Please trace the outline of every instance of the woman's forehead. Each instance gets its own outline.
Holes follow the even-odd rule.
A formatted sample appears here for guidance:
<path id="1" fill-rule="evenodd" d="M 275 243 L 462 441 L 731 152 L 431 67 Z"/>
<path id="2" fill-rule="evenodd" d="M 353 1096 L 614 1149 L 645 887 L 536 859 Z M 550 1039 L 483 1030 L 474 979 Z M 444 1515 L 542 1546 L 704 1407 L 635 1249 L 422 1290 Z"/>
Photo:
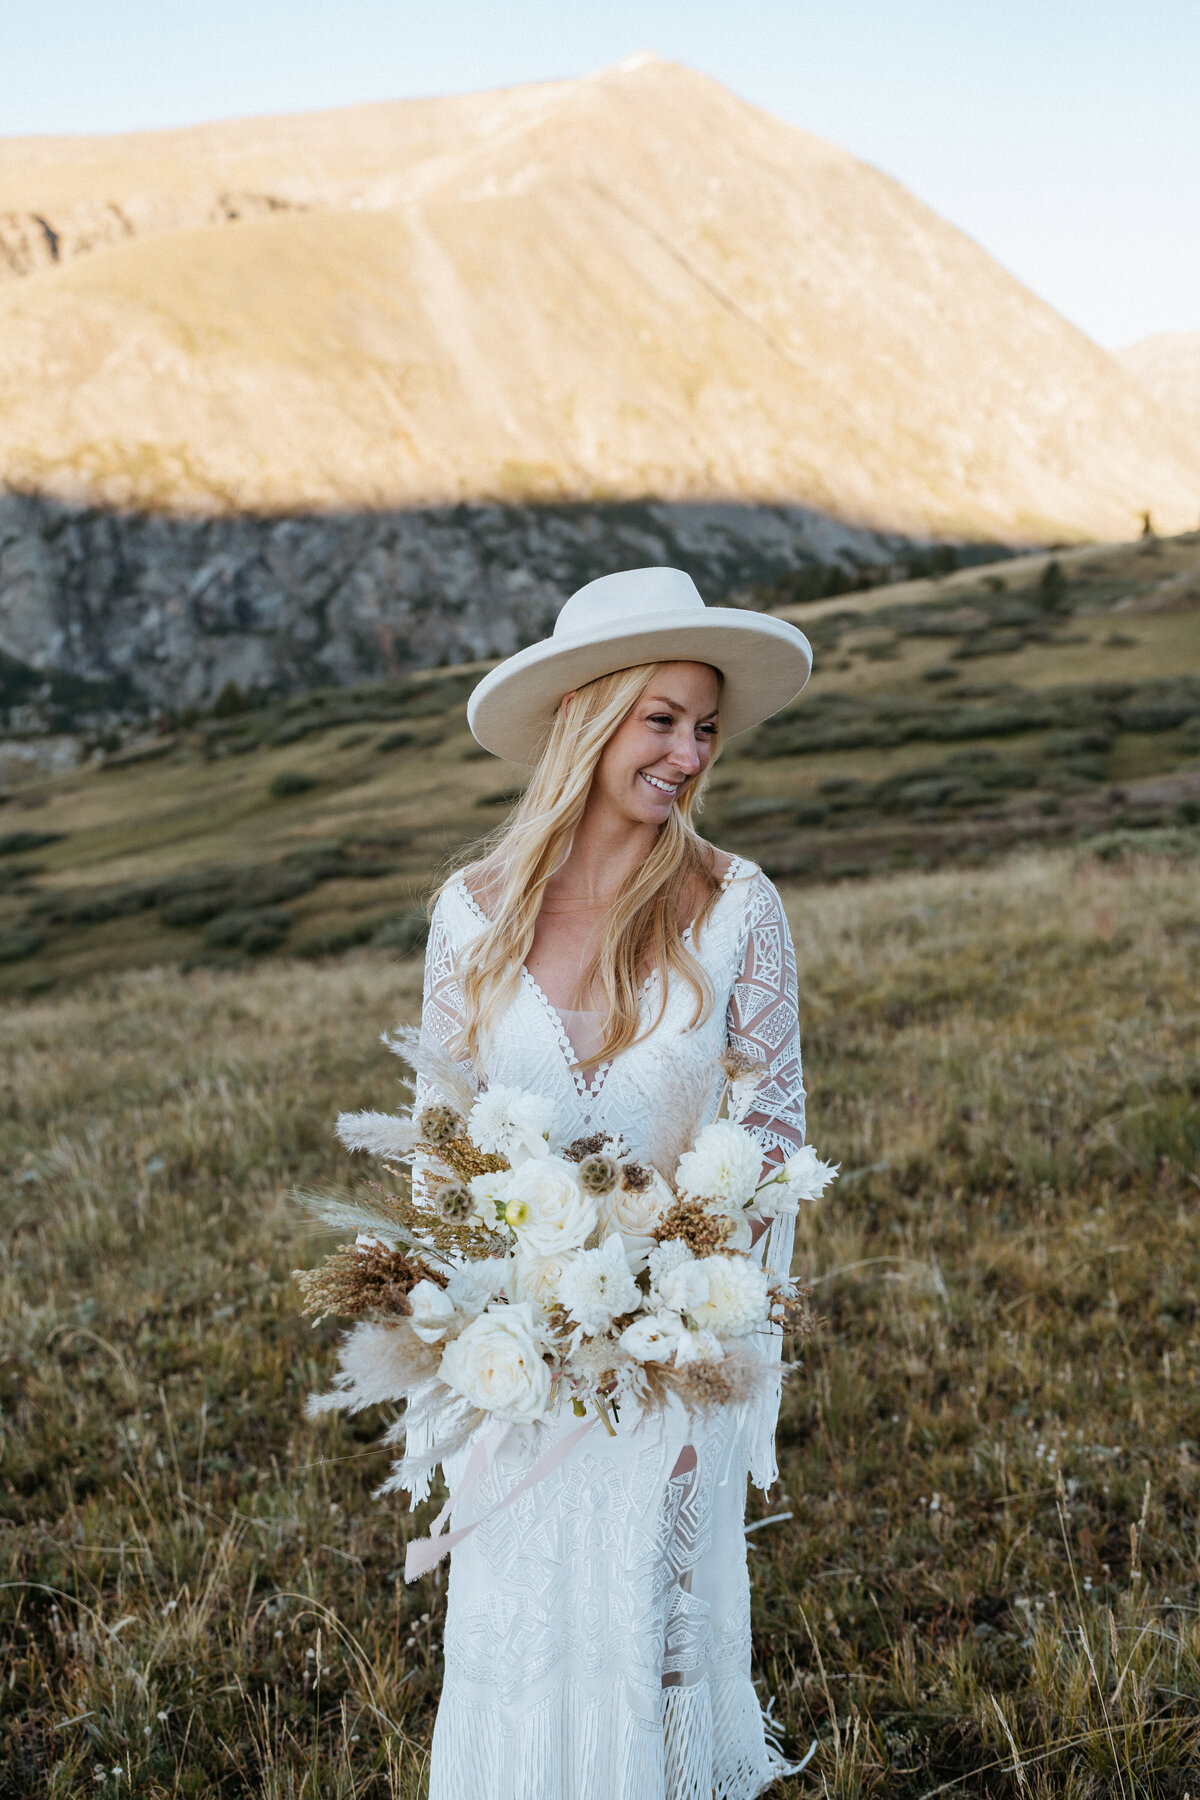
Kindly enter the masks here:
<path id="1" fill-rule="evenodd" d="M 721 680 L 719 672 L 706 663 L 681 661 L 661 664 L 643 691 L 647 696 L 668 701 L 678 710 L 698 709 L 703 712 L 715 710 L 719 700 Z"/>

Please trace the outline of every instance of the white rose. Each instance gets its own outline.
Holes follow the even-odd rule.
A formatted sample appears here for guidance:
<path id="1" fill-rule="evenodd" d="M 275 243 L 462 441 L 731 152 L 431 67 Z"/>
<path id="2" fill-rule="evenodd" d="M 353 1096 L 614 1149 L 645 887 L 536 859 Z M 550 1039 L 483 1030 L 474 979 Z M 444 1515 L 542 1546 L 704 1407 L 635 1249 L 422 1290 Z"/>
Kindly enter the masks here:
<path id="1" fill-rule="evenodd" d="M 707 1272 L 708 1294 L 690 1309 L 699 1327 L 709 1329 L 722 1338 L 744 1336 L 766 1321 L 768 1314 L 768 1279 L 765 1271 L 743 1256 L 715 1255 L 702 1260 L 697 1267 Z"/>
<path id="2" fill-rule="evenodd" d="M 441 1379 L 454 1391 L 483 1410 L 502 1418 L 526 1424 L 544 1416 L 551 1398 L 551 1376 L 536 1340 L 533 1315 L 527 1303 L 496 1306 L 469 1324 L 443 1353 L 440 1367 Z"/>
<path id="3" fill-rule="evenodd" d="M 563 1270 L 563 1259 L 556 1256 L 530 1256 L 518 1254 L 513 1263 L 515 1299 L 530 1303 L 537 1312 L 545 1313 L 558 1298 L 558 1286 Z"/>
<path id="4" fill-rule="evenodd" d="M 414 1285 L 409 1295 L 412 1329 L 423 1342 L 431 1344 L 440 1340 L 456 1317 L 456 1308 L 444 1289 L 427 1279 L 422 1279 Z"/>
<path id="5" fill-rule="evenodd" d="M 672 1190 L 656 1170 L 651 1170 L 649 1183 L 640 1191 L 624 1190 L 619 1186 L 603 1197 L 600 1203 L 601 1233 L 619 1232 L 623 1238 L 644 1241 L 649 1240 L 653 1229 L 675 1199 Z"/>
<path id="6" fill-rule="evenodd" d="M 653 1314 L 642 1315 L 623 1331 L 619 1340 L 620 1348 L 638 1362 L 666 1362 L 674 1355 L 684 1330 L 678 1315 L 664 1310 Z"/>
<path id="7" fill-rule="evenodd" d="M 490 1229 L 495 1229 L 503 1214 L 503 1209 L 508 1197 L 509 1170 L 482 1173 L 472 1178 L 468 1185 L 474 1204 L 473 1216 Z"/>
<path id="8" fill-rule="evenodd" d="M 729 1120 L 718 1120 L 704 1127 L 697 1136 L 695 1147 L 681 1157 L 676 1176 L 676 1184 L 680 1192 L 692 1198 L 715 1200 L 731 1207 L 745 1206 L 757 1189 L 762 1163 L 761 1149 L 749 1133 Z"/>
<path id="9" fill-rule="evenodd" d="M 555 1125 L 555 1113 L 552 1104 L 539 1095 L 508 1085 L 494 1084 L 482 1093 L 473 1104 L 468 1119 L 468 1129 L 471 1139 L 481 1151 L 505 1156 L 512 1162 L 546 1155 L 548 1142 Z"/>
<path id="10" fill-rule="evenodd" d="M 589 1337 L 607 1331 L 614 1318 L 637 1309 L 641 1300 L 641 1294 L 629 1270 L 623 1240 L 614 1233 L 597 1249 L 581 1251 L 566 1261 L 559 1286 L 559 1296 L 571 1317 Z"/>
<path id="11" fill-rule="evenodd" d="M 574 1165 L 560 1158 L 550 1156 L 524 1163 L 513 1174 L 506 1214 L 523 1253 L 542 1256 L 557 1255 L 581 1247 L 596 1225 L 596 1202 L 580 1189 Z"/>

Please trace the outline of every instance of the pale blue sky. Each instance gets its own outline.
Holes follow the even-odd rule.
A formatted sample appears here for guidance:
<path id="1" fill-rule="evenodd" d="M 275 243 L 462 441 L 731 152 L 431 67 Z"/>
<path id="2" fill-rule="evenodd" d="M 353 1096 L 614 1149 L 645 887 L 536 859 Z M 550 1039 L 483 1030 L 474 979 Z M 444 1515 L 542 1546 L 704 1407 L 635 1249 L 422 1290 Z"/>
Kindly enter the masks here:
<path id="1" fill-rule="evenodd" d="M 1200 0 L 641 0 L 287 0 L 0 0 L 0 135 L 137 129 L 232 115 L 301 110 L 375 99 L 446 93 L 584 73 L 646 47 L 706 71 L 758 105 L 838 143 L 894 175 L 1096 339 L 1112 347 L 1159 330 L 1200 330 Z"/>

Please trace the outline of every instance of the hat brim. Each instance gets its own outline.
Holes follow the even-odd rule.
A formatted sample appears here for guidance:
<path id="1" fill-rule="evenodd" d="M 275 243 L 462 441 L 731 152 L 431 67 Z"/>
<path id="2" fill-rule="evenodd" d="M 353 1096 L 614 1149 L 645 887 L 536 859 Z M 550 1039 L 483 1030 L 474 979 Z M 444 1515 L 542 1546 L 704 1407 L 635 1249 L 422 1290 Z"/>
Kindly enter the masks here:
<path id="1" fill-rule="evenodd" d="M 794 699 L 808 682 L 812 661 L 811 647 L 803 633 L 786 621 L 758 613 L 711 607 L 655 615 L 644 622 L 622 618 L 619 631 L 580 633 L 546 639 L 513 655 L 487 674 L 470 696 L 466 715 L 473 734 L 484 749 L 515 763 L 535 760 L 563 695 L 602 676 L 642 664 L 669 661 L 696 661 L 716 667 L 723 676 L 720 710 L 722 738 L 734 737 L 757 725 Z"/>

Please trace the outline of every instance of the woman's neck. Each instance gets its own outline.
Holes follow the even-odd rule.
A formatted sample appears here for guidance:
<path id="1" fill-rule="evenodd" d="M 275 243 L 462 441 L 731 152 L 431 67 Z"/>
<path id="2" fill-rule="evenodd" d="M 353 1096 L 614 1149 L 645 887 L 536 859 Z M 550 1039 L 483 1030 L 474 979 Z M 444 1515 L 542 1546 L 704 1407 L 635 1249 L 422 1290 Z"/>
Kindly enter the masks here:
<path id="1" fill-rule="evenodd" d="M 578 906 L 609 902 L 650 856 L 661 828 L 626 819 L 607 806 L 588 805 L 577 828 L 569 857 L 548 883 L 547 894 L 557 904 L 569 900 Z"/>

